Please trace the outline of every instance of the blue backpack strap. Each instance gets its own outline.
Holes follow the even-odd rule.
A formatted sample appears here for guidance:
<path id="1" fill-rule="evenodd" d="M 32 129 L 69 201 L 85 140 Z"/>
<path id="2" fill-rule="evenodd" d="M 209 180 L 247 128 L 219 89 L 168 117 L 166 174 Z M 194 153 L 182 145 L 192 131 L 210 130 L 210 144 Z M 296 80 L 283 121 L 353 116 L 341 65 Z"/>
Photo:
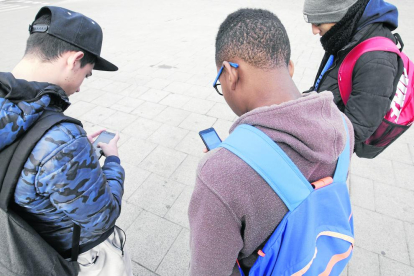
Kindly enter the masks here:
<path id="1" fill-rule="evenodd" d="M 350 161 L 350 140 L 348 128 L 345 119 L 344 115 L 342 113 L 342 117 L 344 125 L 346 132 L 346 144 L 344 149 L 340 155 L 339 157 L 333 179 L 335 183 L 336 182 L 341 181 L 339 182 L 344 182 L 346 181 L 349 169 Z"/>
<path id="2" fill-rule="evenodd" d="M 266 181 L 282 200 L 290 211 L 293 211 L 302 201 L 306 199 L 313 189 L 308 181 L 290 159 L 276 143 L 260 130 L 250 125 L 243 124 L 238 126 L 224 142 L 220 146 L 225 148 L 233 153 L 243 160 L 251 167 Z"/>

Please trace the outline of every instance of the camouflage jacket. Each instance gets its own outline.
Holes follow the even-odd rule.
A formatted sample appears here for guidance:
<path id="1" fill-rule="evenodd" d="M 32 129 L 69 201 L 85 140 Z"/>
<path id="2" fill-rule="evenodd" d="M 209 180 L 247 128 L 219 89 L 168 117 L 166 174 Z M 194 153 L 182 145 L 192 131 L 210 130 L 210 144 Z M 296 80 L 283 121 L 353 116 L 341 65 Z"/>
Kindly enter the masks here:
<path id="1" fill-rule="evenodd" d="M 102 169 L 84 130 L 80 126 L 70 123 L 61 123 L 50 129 L 38 142 L 25 164 L 17 184 L 14 197 L 20 215 L 50 244 L 59 252 L 63 252 L 71 247 L 73 222 L 81 225 L 81 244 L 93 241 L 113 226 L 120 213 L 123 192 L 124 172 L 118 157 L 111 156 L 106 159 Z M 47 102 L 48 96 L 43 96 L 37 101 L 30 103 L 19 102 L 17 105 L 6 99 L 1 98 L 3 105 L 0 121 L 9 127 L 0 133 L 9 139 L 3 145 L 9 144 L 41 115 L 42 108 L 63 111 L 68 105 L 68 100 L 63 90 L 58 87 L 47 84 L 52 99 L 49 106 Z M 22 88 L 28 89 L 27 81 L 13 79 L 11 75 L 0 74 L 0 96 Z M 28 95 L 41 95 L 46 86 L 38 83 L 33 83 L 32 88 L 37 91 L 27 91 Z M 31 121 L 27 120 L 26 106 L 32 113 Z M 15 110 L 14 116 L 10 116 L 10 110 Z M 12 133 L 7 133 L 9 129 Z"/>

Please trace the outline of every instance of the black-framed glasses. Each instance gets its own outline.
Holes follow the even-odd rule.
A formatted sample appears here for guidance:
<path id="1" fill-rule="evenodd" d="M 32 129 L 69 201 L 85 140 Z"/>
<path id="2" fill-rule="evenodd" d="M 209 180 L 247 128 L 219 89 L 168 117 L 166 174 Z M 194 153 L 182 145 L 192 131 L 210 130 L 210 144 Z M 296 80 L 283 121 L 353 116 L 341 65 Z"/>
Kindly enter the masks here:
<path id="1" fill-rule="evenodd" d="M 219 82 L 219 78 L 222 73 L 222 72 L 224 68 L 224 64 L 220 69 L 218 73 L 216 78 L 213 83 L 213 86 L 219 95 L 223 96 L 223 95 L 221 91 L 221 84 Z M 229 62 L 230 66 L 235 67 L 233 68 L 237 68 L 240 66 L 236 63 Z"/>

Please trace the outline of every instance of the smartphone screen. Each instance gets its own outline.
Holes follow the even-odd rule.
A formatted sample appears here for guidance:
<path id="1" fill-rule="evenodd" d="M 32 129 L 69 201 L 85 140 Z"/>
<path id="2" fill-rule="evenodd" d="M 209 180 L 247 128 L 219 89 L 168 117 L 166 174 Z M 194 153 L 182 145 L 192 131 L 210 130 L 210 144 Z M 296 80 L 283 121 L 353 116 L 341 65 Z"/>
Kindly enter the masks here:
<path id="1" fill-rule="evenodd" d="M 104 154 L 103 153 L 101 149 L 97 147 L 98 143 L 102 142 L 103 143 L 107 143 L 115 137 L 115 134 L 110 132 L 104 131 L 103 131 L 94 142 L 93 145 L 94 148 L 97 156 L 100 157 Z"/>
<path id="2" fill-rule="evenodd" d="M 218 135 L 214 129 L 215 128 L 210 128 L 199 132 L 199 134 L 203 141 L 205 145 L 209 151 L 219 146 L 222 141 L 221 140 Z"/>

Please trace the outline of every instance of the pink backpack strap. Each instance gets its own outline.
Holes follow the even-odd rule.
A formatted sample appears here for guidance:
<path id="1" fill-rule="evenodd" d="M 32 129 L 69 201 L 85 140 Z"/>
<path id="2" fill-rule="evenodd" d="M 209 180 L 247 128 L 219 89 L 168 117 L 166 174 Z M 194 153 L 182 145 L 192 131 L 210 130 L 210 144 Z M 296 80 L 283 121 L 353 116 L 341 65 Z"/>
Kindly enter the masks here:
<path id="1" fill-rule="evenodd" d="M 345 58 L 341 65 L 339 69 L 338 76 L 338 83 L 341 97 L 345 105 L 347 104 L 350 95 L 352 91 L 352 76 L 354 67 L 359 57 L 365 53 L 375 51 L 384 51 L 396 53 L 398 55 L 402 58 L 400 51 L 395 43 L 391 39 L 383 37 L 373 37 L 362 42 L 352 49 Z"/>

